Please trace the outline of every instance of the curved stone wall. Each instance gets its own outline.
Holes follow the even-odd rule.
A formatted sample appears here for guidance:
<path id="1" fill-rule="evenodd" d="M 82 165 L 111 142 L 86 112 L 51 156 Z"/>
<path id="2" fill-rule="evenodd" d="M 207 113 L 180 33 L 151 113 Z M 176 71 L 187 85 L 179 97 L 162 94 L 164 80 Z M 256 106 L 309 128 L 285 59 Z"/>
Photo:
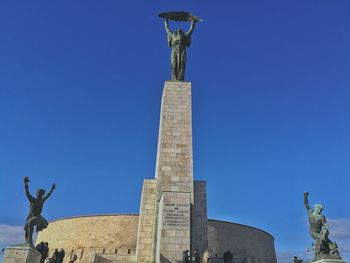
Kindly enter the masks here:
<path id="1" fill-rule="evenodd" d="M 208 219 L 208 244 L 210 256 L 213 257 L 222 258 L 224 251 L 231 250 L 236 262 L 259 263 L 275 263 L 277 262 L 274 244 L 274 240 L 273 236 L 266 232 L 256 228 L 229 222 Z"/>
<path id="2" fill-rule="evenodd" d="M 37 243 L 44 241 L 49 243 L 51 256 L 54 250 L 63 248 L 66 253 L 64 263 L 68 262 L 75 253 L 78 257 L 77 263 L 92 263 L 96 253 L 109 262 L 123 261 L 124 262 L 135 260 L 137 237 L 137 232 L 139 215 L 94 215 L 62 219 L 50 222 L 48 228 L 38 234 Z M 208 219 L 208 245 L 211 258 L 213 257 L 212 262 L 222 262 L 222 256 L 225 251 L 231 250 L 234 256 L 234 263 L 238 262 L 253 263 L 277 263 L 274 245 L 274 238 L 266 232 L 259 229 L 239 224 Z"/>
<path id="3" fill-rule="evenodd" d="M 139 215 L 96 215 L 94 216 L 87 216 L 62 219 L 50 222 L 48 228 L 39 233 L 36 244 L 44 241 L 49 243 L 50 251 L 50 257 L 56 248 L 60 250 L 62 247 L 66 253 L 64 262 L 68 262 L 75 253 L 78 257 L 78 263 L 91 262 L 91 259 L 95 253 L 102 254 L 110 254 L 120 258 L 131 259 L 135 255 L 136 247 L 138 221 Z"/>

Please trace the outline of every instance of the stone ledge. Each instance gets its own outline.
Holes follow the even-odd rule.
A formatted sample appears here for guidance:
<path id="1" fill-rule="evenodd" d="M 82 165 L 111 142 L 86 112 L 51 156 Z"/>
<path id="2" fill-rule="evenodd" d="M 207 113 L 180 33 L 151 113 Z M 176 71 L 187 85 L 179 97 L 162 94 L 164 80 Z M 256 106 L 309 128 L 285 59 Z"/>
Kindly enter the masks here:
<path id="1" fill-rule="evenodd" d="M 3 263 L 39 263 L 41 258 L 41 254 L 36 249 L 32 247 L 27 243 L 22 243 L 24 244 L 19 244 L 11 246 L 7 247 L 3 258 Z"/>
<path id="2" fill-rule="evenodd" d="M 319 260 L 311 262 L 313 263 L 346 263 L 344 260 L 340 259 L 321 259 Z"/>

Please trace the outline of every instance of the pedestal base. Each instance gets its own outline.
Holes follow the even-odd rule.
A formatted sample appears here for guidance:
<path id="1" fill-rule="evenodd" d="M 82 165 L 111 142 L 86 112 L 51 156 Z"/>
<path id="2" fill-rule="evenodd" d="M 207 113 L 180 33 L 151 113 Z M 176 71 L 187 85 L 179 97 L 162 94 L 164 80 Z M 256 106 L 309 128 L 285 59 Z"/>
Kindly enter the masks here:
<path id="1" fill-rule="evenodd" d="M 41 255 L 35 248 L 31 247 L 28 243 L 23 243 L 25 244 L 20 244 L 7 247 L 4 254 L 3 259 L 3 263 L 40 263 Z"/>
<path id="2" fill-rule="evenodd" d="M 321 259 L 319 260 L 311 262 L 313 263 L 346 263 L 344 260 L 340 259 Z"/>
<path id="3" fill-rule="evenodd" d="M 185 250 L 190 251 L 190 193 L 176 192 L 163 192 L 159 205 L 157 239 L 156 256 L 156 263 L 176 263 L 183 262 L 183 254 Z"/>

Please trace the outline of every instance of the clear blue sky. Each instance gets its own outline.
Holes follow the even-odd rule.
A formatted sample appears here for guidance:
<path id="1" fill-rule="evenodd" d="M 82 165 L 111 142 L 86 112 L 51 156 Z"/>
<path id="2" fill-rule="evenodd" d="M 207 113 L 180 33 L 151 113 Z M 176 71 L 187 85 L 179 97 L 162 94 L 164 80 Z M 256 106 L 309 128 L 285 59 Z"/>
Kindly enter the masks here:
<path id="1" fill-rule="evenodd" d="M 277 0 L 175 1 L 94 0 L 28 1 L 7 0 L 0 2 L 0 229 L 0 247 L 13 242 L 6 236 L 24 223 L 28 207 L 23 191 L 23 176 L 30 176 L 32 192 L 39 187 L 49 188 L 52 182 L 56 182 L 58 187 L 42 213 L 50 220 L 69 216 L 106 213 L 138 213 L 142 180 L 154 177 L 161 93 L 164 81 L 170 78 L 170 54 L 163 25 L 157 14 L 168 10 L 188 10 L 204 19 L 196 28 L 188 55 L 186 79 L 193 83 L 193 118 L 194 178 L 208 181 L 208 212 L 210 218 L 227 220 L 259 227 L 274 235 L 277 251 L 281 259 L 296 254 L 303 256 L 304 249 L 311 244 L 303 202 L 303 191 L 310 191 L 310 203 L 324 203 L 326 216 L 331 219 L 331 235 L 340 245 L 344 252 L 350 252 L 350 208 L 349 204 L 350 166 L 350 2 L 346 0 L 332 1 Z"/>

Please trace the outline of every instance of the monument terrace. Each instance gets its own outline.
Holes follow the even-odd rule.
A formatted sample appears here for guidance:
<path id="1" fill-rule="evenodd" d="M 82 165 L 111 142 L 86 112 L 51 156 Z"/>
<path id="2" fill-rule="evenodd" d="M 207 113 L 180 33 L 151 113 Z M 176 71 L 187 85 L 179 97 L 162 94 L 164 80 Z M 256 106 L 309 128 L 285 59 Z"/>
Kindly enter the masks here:
<path id="1" fill-rule="evenodd" d="M 4 258 L 4 263 L 38 263 L 41 255 L 30 245 L 34 226 L 40 227 L 40 231 L 36 243 L 48 242 L 50 246 L 49 257 L 53 256 L 55 248 L 63 248 L 65 252 L 64 263 L 76 260 L 80 263 L 108 263 L 129 262 L 148 263 L 153 262 L 160 263 L 199 262 L 199 257 L 205 263 L 209 260 L 214 263 L 229 260 L 236 263 L 277 263 L 273 236 L 265 231 L 249 226 L 207 218 L 207 199 L 206 182 L 195 180 L 193 173 L 192 116 L 192 82 L 185 81 L 186 53 L 191 44 L 193 33 L 197 24 L 203 20 L 187 12 L 169 12 L 158 15 L 163 19 L 169 47 L 171 47 L 171 80 L 165 82 L 162 97 L 155 174 L 154 178 L 143 181 L 139 214 L 119 214 L 79 216 L 54 220 L 48 224 L 40 214 L 43 207 L 43 197 L 46 201 L 48 196 L 35 198 L 30 196 L 28 185 L 29 179 L 25 179 L 26 192 L 31 204 L 40 204 L 40 208 L 28 216 L 26 227 L 26 238 L 27 244 L 9 247 Z M 189 22 L 188 32 L 181 29 L 171 30 L 169 25 L 170 20 Z M 314 214 L 308 204 L 306 193 L 305 200 L 311 223 L 320 217 Z M 328 254 L 334 254 L 333 259 L 342 262 L 335 254 L 336 249 L 328 239 Z M 322 252 L 322 243 L 317 243 L 317 252 Z M 317 240 L 319 233 L 318 229 L 312 228 Z M 54 185 L 49 195 L 54 189 Z"/>

